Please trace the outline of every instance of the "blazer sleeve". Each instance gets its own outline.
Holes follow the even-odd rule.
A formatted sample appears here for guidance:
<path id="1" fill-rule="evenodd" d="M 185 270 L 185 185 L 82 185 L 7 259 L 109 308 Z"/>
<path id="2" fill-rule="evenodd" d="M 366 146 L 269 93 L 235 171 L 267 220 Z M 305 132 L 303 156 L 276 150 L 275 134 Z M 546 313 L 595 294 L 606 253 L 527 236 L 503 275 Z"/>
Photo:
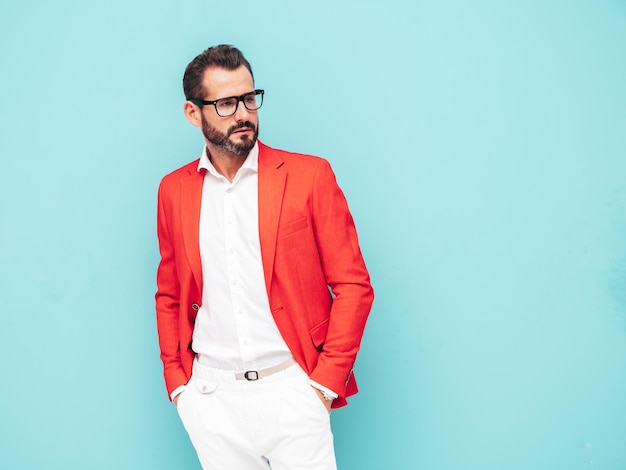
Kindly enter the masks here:
<path id="1" fill-rule="evenodd" d="M 346 389 L 359 348 L 374 296 L 368 272 L 365 265 L 359 245 L 355 225 L 343 193 L 337 184 L 335 176 L 328 161 L 322 160 L 314 175 L 312 205 L 313 229 L 324 275 L 333 295 L 326 338 L 316 366 L 310 375 L 312 380 L 329 388 L 344 397 Z"/>
<path id="2" fill-rule="evenodd" d="M 163 181 L 159 186 L 158 197 L 157 222 L 157 234 L 161 259 L 157 271 L 156 314 L 160 352 L 160 356 L 164 366 L 164 373 L 168 395 L 177 387 L 187 382 L 187 377 L 182 366 L 181 357 L 179 328 L 180 308 L 180 285 L 176 268 L 175 245 L 172 235 L 172 196 Z"/>

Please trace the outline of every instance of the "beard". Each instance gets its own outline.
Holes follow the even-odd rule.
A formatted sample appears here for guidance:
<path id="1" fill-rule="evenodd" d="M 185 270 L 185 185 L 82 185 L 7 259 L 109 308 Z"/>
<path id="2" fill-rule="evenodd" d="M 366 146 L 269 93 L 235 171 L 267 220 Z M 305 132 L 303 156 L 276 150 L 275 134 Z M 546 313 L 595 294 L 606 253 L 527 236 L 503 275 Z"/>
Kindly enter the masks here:
<path id="1" fill-rule="evenodd" d="M 202 117 L 202 132 L 207 141 L 219 148 L 233 154 L 240 156 L 247 155 L 254 146 L 258 137 L 258 126 L 249 121 L 241 122 L 231 127 L 224 133 L 213 127 Z M 253 134 L 252 138 L 245 134 L 241 135 L 241 142 L 234 142 L 229 139 L 235 131 L 243 127 L 247 127 L 253 130 Z"/>

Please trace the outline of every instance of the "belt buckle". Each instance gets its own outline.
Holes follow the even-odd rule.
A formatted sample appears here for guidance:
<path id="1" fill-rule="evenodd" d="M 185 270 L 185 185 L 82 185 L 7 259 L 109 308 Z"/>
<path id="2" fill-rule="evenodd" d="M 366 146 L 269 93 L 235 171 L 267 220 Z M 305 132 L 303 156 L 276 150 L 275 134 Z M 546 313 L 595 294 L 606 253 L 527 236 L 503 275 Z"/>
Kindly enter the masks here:
<path id="1" fill-rule="evenodd" d="M 255 381 L 259 379 L 259 376 L 258 371 L 247 371 L 243 373 L 245 379 L 249 381 Z"/>

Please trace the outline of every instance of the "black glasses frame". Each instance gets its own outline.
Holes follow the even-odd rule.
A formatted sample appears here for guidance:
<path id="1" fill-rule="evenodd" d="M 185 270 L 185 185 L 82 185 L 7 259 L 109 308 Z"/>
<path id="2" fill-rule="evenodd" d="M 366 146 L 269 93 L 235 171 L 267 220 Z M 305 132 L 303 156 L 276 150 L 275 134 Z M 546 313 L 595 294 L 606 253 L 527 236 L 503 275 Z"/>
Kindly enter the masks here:
<path id="1" fill-rule="evenodd" d="M 257 110 L 262 106 L 263 102 L 264 90 L 258 89 L 239 96 L 234 96 L 221 98 L 216 100 L 210 100 L 190 99 L 191 102 L 201 107 L 209 105 L 213 105 L 217 114 L 222 117 L 227 117 L 232 115 L 236 113 L 238 108 L 239 103 L 242 102 L 248 111 L 253 111 Z M 224 115 L 220 114 L 217 107 L 217 103 L 224 100 L 229 100 L 231 99 L 235 99 L 236 103 L 234 111 L 228 115 Z M 261 102 L 257 108 L 249 108 L 244 100 L 251 94 L 256 96 L 261 95 Z"/>

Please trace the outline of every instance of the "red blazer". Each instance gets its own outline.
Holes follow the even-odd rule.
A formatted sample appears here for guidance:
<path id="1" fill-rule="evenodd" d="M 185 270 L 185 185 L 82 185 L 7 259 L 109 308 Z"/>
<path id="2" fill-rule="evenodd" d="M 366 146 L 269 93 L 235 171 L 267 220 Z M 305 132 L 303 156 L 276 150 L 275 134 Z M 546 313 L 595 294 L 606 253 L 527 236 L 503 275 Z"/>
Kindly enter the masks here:
<path id="1" fill-rule="evenodd" d="M 320 158 L 273 149 L 259 142 L 258 189 L 260 243 L 265 280 L 271 311 L 278 328 L 296 360 L 312 379 L 340 394 L 332 406 L 338 407 L 346 404 L 345 398 L 358 392 L 352 371 L 373 299 L 373 291 L 358 243 L 355 227 L 344 196 L 327 161 Z M 188 381 L 191 375 L 194 356 L 191 346 L 195 318 L 202 299 L 202 272 L 198 238 L 201 197 L 204 174 L 197 171 L 197 160 L 164 177 L 159 186 L 157 228 L 161 258 L 157 274 L 156 312 L 159 342 L 168 394 Z"/>

